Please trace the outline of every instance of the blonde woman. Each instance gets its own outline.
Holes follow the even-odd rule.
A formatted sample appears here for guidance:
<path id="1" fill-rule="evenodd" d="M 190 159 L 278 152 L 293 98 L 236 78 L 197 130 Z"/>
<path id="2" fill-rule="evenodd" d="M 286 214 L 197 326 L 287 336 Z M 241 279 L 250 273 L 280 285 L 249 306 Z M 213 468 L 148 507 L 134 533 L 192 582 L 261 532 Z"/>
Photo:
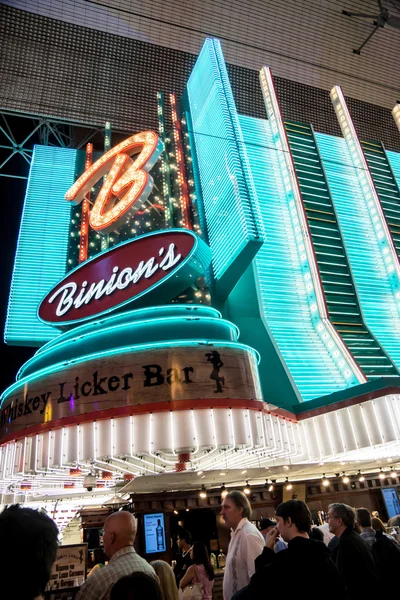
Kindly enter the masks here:
<path id="1" fill-rule="evenodd" d="M 162 600 L 178 600 L 178 590 L 177 590 L 175 578 L 173 570 L 167 562 L 161 560 L 157 560 L 150 563 L 154 569 L 159 579 L 162 592 Z"/>

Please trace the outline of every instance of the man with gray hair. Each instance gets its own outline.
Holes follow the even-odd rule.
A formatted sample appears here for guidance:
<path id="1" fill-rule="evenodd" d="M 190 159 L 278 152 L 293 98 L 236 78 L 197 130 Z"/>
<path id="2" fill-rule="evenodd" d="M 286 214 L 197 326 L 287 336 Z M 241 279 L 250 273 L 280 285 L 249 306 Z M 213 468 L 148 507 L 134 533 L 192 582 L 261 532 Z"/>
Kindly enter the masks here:
<path id="1" fill-rule="evenodd" d="M 231 491 L 226 496 L 223 501 L 221 509 L 221 514 L 226 525 L 231 528 L 231 538 L 228 551 L 223 583 L 223 594 L 224 600 L 231 600 L 232 596 L 249 584 L 251 578 L 255 571 L 255 559 L 262 553 L 264 546 L 264 539 L 260 531 L 248 520 L 251 516 L 251 506 L 246 495 L 239 491 Z"/>
<path id="2" fill-rule="evenodd" d="M 380 578 L 374 557 L 369 546 L 354 529 L 356 518 L 355 510 L 346 504 L 336 503 L 330 505 L 328 515 L 329 531 L 339 538 L 339 542 L 333 552 L 333 559 L 344 581 L 346 587 L 348 600 L 370 599 L 380 597 Z"/>

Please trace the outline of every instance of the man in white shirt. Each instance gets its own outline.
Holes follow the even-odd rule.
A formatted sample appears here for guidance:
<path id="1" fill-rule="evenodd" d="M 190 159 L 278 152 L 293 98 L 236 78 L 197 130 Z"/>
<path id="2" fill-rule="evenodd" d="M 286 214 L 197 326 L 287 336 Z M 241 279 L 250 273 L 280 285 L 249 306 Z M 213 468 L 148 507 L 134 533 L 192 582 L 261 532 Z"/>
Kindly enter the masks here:
<path id="1" fill-rule="evenodd" d="M 264 545 L 264 538 L 260 532 L 249 520 L 251 513 L 251 506 L 245 494 L 239 491 L 232 491 L 227 494 L 222 503 L 221 514 L 226 525 L 231 528 L 231 539 L 228 550 L 223 583 L 223 594 L 224 600 L 231 600 L 232 596 L 249 584 L 251 578 L 255 571 L 255 559 L 262 553 Z"/>

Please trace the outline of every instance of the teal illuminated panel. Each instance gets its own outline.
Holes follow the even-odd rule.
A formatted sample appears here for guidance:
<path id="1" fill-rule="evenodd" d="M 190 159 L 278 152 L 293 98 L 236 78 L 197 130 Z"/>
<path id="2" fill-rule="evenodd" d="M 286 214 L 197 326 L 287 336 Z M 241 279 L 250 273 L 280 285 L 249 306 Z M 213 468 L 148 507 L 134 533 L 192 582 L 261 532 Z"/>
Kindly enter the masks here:
<path id="1" fill-rule="evenodd" d="M 397 183 L 397 185 L 400 189 L 400 153 L 395 152 L 386 150 L 387 157 L 389 161 L 391 167 Z"/>
<path id="2" fill-rule="evenodd" d="M 66 274 L 66 268 L 71 206 L 64 200 L 64 194 L 74 182 L 77 156 L 77 150 L 35 145 L 24 204 L 12 278 L 5 332 L 5 343 L 17 345 L 39 346 L 59 335 L 59 331 L 52 327 L 41 322 L 37 316 L 37 310 L 40 302 L 46 294 Z"/>
<path id="3" fill-rule="evenodd" d="M 254 179 L 266 236 L 266 240 L 254 259 L 260 308 L 263 321 L 259 326 L 268 328 L 297 388 L 300 393 L 302 400 L 306 401 L 347 388 L 350 384 L 330 353 L 320 336 L 312 315 L 308 299 L 307 282 L 303 276 L 301 258 L 297 248 L 296 237 L 290 212 L 290 203 L 286 192 L 274 143 L 272 131 L 268 121 L 240 116 L 240 122 L 244 137 Z M 263 363 L 263 351 L 254 340 L 253 345 L 261 353 L 261 366 Z M 264 390 L 264 394 L 268 399 L 268 390 Z"/>
<path id="4" fill-rule="evenodd" d="M 316 138 L 322 158 L 344 238 L 351 267 L 365 321 L 369 328 L 396 366 L 400 369 L 400 319 L 395 298 L 384 261 L 384 257 L 376 241 L 376 237 L 371 219 L 348 148 L 344 139 L 317 133 Z"/>
<path id="5" fill-rule="evenodd" d="M 196 151 L 208 237 L 213 256 L 212 266 L 218 295 L 226 297 L 254 256 L 263 242 L 263 232 L 258 206 L 257 197 L 237 112 L 219 40 L 207 39 L 197 60 L 187 85 L 187 92 Z"/>

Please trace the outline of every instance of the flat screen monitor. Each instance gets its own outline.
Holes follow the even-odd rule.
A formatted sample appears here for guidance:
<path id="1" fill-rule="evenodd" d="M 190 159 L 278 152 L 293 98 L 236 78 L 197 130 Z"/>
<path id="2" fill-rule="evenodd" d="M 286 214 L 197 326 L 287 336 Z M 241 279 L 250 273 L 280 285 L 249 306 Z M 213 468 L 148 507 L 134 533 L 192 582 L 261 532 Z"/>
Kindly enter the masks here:
<path id="1" fill-rule="evenodd" d="M 148 514 L 144 515 L 144 526 L 145 542 L 146 554 L 160 553 L 166 551 L 166 542 L 164 520 L 164 513 L 155 513 L 153 514 Z"/>
<path id="2" fill-rule="evenodd" d="M 400 514 L 400 503 L 398 495 L 396 490 L 393 486 L 389 488 L 384 488 L 381 490 L 388 514 L 389 518 L 393 517 Z"/>

